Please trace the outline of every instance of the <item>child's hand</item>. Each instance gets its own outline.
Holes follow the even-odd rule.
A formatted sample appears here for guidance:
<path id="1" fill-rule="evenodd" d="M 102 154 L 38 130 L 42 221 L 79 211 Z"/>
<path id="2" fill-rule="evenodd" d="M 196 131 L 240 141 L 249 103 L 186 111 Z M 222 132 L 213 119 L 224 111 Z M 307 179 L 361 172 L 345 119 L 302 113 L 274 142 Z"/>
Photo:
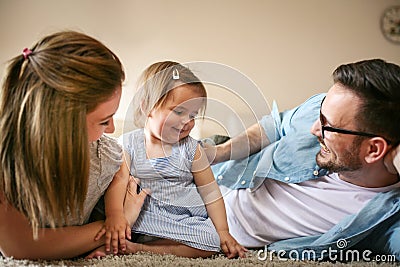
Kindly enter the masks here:
<path id="1" fill-rule="evenodd" d="M 236 241 L 230 234 L 227 230 L 225 231 L 218 231 L 219 237 L 220 237 L 221 247 L 223 251 L 228 258 L 233 258 L 238 256 L 243 259 L 246 255 L 245 254 L 248 250 L 245 248 Z"/>
<path id="2" fill-rule="evenodd" d="M 105 222 L 103 228 L 96 234 L 95 240 L 100 239 L 105 233 L 105 251 L 110 252 L 112 247 L 112 252 L 117 255 L 119 248 L 122 252 L 126 250 L 126 241 L 125 236 L 129 239 L 131 238 L 131 230 L 130 225 L 124 216 L 122 212 L 119 212 L 114 214 L 108 214 Z"/>

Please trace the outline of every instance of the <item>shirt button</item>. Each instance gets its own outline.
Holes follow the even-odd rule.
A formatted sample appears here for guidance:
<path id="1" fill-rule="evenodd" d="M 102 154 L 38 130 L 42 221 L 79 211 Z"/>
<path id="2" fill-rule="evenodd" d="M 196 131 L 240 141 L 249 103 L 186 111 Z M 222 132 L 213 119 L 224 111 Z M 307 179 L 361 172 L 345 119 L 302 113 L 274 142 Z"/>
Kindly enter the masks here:
<path id="1" fill-rule="evenodd" d="M 290 177 L 285 177 L 284 179 L 285 181 L 289 181 L 290 179 Z"/>
<path id="2" fill-rule="evenodd" d="M 318 170 L 314 170 L 313 172 L 314 176 L 317 176 L 319 174 Z"/>
<path id="3" fill-rule="evenodd" d="M 242 186 L 243 185 L 247 182 L 243 180 L 244 181 L 241 181 Z"/>
<path id="4" fill-rule="evenodd" d="M 218 180 L 222 180 L 223 178 L 223 176 L 222 175 L 218 175 L 217 178 Z"/>

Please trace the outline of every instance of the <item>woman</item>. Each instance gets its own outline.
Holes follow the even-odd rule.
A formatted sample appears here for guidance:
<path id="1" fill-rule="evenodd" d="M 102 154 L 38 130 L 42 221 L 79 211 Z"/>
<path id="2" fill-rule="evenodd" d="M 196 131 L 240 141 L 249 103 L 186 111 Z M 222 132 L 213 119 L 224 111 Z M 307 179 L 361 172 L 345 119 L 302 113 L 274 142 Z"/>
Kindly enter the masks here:
<path id="1" fill-rule="evenodd" d="M 34 45 L 32 49 L 24 49 L 22 54 L 11 60 L 1 92 L 0 109 L 0 160 L 0 251 L 3 255 L 17 258 L 40 259 L 58 259 L 79 256 L 105 244 L 105 237 L 95 241 L 94 236 L 103 228 L 103 221 L 88 223 L 87 214 L 91 210 L 84 209 L 88 198 L 89 175 L 97 175 L 103 180 L 102 173 L 114 173 L 119 170 L 127 175 L 126 164 L 120 168 L 122 160 L 122 150 L 118 152 L 111 139 L 101 142 L 104 133 L 110 133 L 114 131 L 113 117 L 119 105 L 124 72 L 117 56 L 100 42 L 84 34 L 71 31 L 64 31 L 47 36 Z M 139 195 L 126 193 L 125 208 L 130 213 L 125 213 L 130 223 L 135 222 L 146 194 L 142 191 Z M 90 196 L 91 200 L 103 194 L 106 188 L 102 184 L 102 189 Z M 129 182 L 128 192 L 136 192 L 135 183 Z M 100 175 L 92 170 L 100 167 Z M 109 155 L 118 155 L 114 159 Z"/>

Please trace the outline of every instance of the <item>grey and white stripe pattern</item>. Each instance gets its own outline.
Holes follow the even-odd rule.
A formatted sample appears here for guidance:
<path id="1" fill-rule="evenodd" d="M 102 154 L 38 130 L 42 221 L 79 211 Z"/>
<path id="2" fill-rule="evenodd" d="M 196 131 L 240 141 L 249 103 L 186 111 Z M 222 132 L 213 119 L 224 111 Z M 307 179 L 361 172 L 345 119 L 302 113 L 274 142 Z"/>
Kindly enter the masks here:
<path id="1" fill-rule="evenodd" d="M 219 237 L 211 220 L 208 216 L 205 206 L 200 196 L 194 183 L 191 168 L 198 141 L 190 137 L 185 138 L 178 144 L 174 145 L 170 156 L 162 158 L 147 159 L 144 140 L 144 133 L 143 129 L 139 129 L 121 136 L 122 142 L 125 149 L 129 154 L 131 159 L 130 167 L 132 175 L 140 179 L 142 188 L 149 188 L 151 191 L 151 196 L 147 198 L 140 215 L 132 229 L 135 232 L 147 235 L 174 240 L 189 246 L 203 250 L 212 251 L 220 251 L 220 242 Z"/>

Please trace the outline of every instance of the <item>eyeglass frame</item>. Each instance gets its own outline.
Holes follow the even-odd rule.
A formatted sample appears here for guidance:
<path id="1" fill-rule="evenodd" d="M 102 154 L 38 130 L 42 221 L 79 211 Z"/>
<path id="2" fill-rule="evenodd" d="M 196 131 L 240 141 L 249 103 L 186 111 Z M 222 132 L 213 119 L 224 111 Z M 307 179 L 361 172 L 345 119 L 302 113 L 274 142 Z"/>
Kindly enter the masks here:
<path id="1" fill-rule="evenodd" d="M 368 137 L 380 137 L 384 139 L 389 144 L 392 142 L 380 135 L 369 133 L 358 131 L 349 130 L 341 128 L 332 127 L 323 125 L 324 124 L 323 120 L 324 122 L 323 116 L 321 111 L 322 105 L 325 99 L 325 97 L 321 100 L 320 115 L 321 133 L 322 139 L 325 139 L 325 131 L 341 133 L 341 134 L 354 135 Z"/>

